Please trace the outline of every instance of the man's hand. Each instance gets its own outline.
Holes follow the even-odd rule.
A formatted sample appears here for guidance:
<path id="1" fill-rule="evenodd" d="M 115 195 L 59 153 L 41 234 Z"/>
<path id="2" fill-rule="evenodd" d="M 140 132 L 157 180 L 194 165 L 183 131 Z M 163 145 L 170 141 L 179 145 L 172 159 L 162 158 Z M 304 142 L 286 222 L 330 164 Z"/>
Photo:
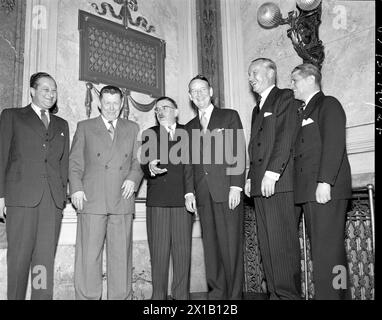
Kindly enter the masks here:
<path id="1" fill-rule="evenodd" d="M 229 194 L 229 208 L 230 210 L 234 210 L 240 203 L 241 199 L 241 191 L 235 188 L 231 188 Z"/>
<path id="2" fill-rule="evenodd" d="M 128 199 L 134 194 L 135 182 L 130 180 L 125 180 L 123 184 L 121 189 L 123 190 L 122 195 L 123 199 Z"/>
<path id="3" fill-rule="evenodd" d="M 6 213 L 5 200 L 4 198 L 0 198 L 0 220 L 5 220 Z"/>
<path id="4" fill-rule="evenodd" d="M 245 186 L 245 195 L 248 197 L 250 197 L 251 187 L 251 179 L 247 179 Z"/>
<path id="5" fill-rule="evenodd" d="M 157 159 L 152 161 L 149 163 L 149 168 L 151 175 L 151 176 L 155 177 L 157 175 L 163 174 L 167 172 L 167 169 L 162 169 L 158 167 L 158 165 L 160 161 L 161 160 Z"/>
<path id="6" fill-rule="evenodd" d="M 262 196 L 268 198 L 274 195 L 275 191 L 275 188 L 276 180 L 273 179 L 265 175 L 262 181 L 261 186 L 261 190 Z"/>
<path id="7" fill-rule="evenodd" d="M 196 213 L 197 210 L 196 205 L 196 200 L 194 194 L 188 194 L 190 195 L 186 195 L 185 200 L 185 204 L 187 211 L 194 213 Z"/>
<path id="8" fill-rule="evenodd" d="M 84 201 L 88 201 L 87 200 L 85 193 L 83 191 L 79 191 L 72 194 L 71 199 L 72 203 L 77 209 L 78 210 L 83 210 L 83 207 Z"/>
<path id="9" fill-rule="evenodd" d="M 316 191 L 316 199 L 317 203 L 324 204 L 328 203 L 331 199 L 331 188 L 330 184 L 326 183 L 318 183 L 318 185 Z"/>

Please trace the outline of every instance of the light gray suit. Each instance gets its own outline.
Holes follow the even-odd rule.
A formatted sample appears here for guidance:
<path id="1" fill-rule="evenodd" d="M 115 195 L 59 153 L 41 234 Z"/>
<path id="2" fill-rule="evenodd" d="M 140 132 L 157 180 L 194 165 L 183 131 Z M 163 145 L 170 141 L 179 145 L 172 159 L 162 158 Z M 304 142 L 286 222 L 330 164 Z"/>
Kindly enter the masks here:
<path id="1" fill-rule="evenodd" d="M 125 180 L 135 181 L 135 191 L 137 191 L 143 175 L 137 157 L 137 153 L 139 145 L 137 139 L 139 128 L 136 123 L 123 119 L 118 119 L 115 131 L 114 140 L 112 140 L 101 117 L 86 120 L 79 123 L 74 137 L 69 159 L 69 178 L 71 194 L 80 191 L 84 191 L 87 199 L 84 203 L 83 210 L 79 211 L 77 233 L 75 267 L 75 287 L 77 299 L 101 299 L 102 293 L 102 254 L 104 242 L 106 236 L 107 261 L 108 299 L 131 299 L 132 295 L 131 287 L 132 269 L 132 217 L 135 210 L 135 197 L 125 200 L 122 196 L 122 185 Z"/>

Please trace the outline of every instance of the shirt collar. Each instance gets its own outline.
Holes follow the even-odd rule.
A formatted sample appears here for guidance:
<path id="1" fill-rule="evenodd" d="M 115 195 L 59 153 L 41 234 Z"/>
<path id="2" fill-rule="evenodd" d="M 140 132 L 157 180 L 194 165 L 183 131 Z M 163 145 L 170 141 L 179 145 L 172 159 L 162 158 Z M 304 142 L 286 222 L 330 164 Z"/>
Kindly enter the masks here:
<path id="1" fill-rule="evenodd" d="M 177 123 L 176 122 L 170 126 L 165 127 L 163 126 L 168 133 L 171 131 L 169 130 L 171 130 L 175 131 L 177 126 Z"/>
<path id="2" fill-rule="evenodd" d="M 43 109 L 37 106 L 33 103 L 31 103 L 31 106 L 34 111 L 38 116 L 41 120 L 41 110 L 45 110 L 46 109 Z M 50 120 L 50 115 L 49 110 L 46 110 L 46 115 L 48 119 L 49 122 Z"/>
<path id="3" fill-rule="evenodd" d="M 310 95 L 306 101 L 305 100 L 305 105 L 304 110 L 306 107 L 314 96 L 321 91 L 319 91 L 319 90 Z"/>
<path id="4" fill-rule="evenodd" d="M 209 120 L 213 111 L 214 107 L 211 103 L 207 108 L 203 110 L 199 110 L 199 120 L 204 112 L 204 114 Z"/>
<path id="5" fill-rule="evenodd" d="M 272 89 L 276 86 L 274 85 L 273 85 L 269 87 L 260 94 L 261 98 L 260 109 L 261 109 L 265 102 Z"/>
<path id="6" fill-rule="evenodd" d="M 102 115 L 101 116 L 101 117 L 107 129 L 109 129 L 110 125 L 109 121 Z M 114 128 L 116 128 L 117 123 L 118 119 L 118 118 L 114 120 L 113 121 L 112 123 Z"/>

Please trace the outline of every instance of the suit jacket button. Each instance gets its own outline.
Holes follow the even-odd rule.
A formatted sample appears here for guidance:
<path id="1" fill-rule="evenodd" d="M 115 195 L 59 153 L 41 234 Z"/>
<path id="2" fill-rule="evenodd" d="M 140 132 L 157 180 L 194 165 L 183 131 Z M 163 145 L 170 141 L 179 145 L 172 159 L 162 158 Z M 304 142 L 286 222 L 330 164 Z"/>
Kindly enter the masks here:
<path id="1" fill-rule="evenodd" d="M 259 131 L 262 131 L 263 129 L 264 128 L 260 127 Z"/>
<path id="2" fill-rule="evenodd" d="M 262 162 L 262 159 L 257 160 L 260 162 Z"/>
<path id="3" fill-rule="evenodd" d="M 261 143 L 259 143 L 256 145 L 260 147 L 261 145 Z"/>
<path id="4" fill-rule="evenodd" d="M 100 157 L 101 154 L 99 153 L 98 152 L 97 157 Z"/>

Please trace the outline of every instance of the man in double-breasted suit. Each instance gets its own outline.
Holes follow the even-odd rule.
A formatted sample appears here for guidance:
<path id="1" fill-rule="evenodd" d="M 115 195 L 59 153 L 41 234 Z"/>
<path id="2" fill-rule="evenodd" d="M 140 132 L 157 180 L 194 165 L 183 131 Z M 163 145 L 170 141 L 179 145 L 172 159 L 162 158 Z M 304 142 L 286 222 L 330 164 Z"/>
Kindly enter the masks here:
<path id="1" fill-rule="evenodd" d="M 344 244 L 346 211 L 349 197 L 351 199 L 351 173 L 346 148 L 346 115 L 340 103 L 336 98 L 324 95 L 321 89 L 321 72 L 316 66 L 309 64 L 303 64 L 296 67 L 292 73 L 292 82 L 295 98 L 303 101 L 295 148 L 294 191 L 296 204 L 303 210 L 306 218 L 307 229 L 311 242 L 311 249 L 313 265 L 313 275 L 316 299 L 346 299 L 350 297 L 348 288 L 347 263 Z"/>
<path id="2" fill-rule="evenodd" d="M 298 222 L 294 211 L 293 190 L 293 164 L 292 153 L 293 141 L 297 120 L 297 107 L 291 90 L 276 88 L 277 70 L 276 65 L 272 60 L 265 58 L 260 58 L 251 62 L 249 69 L 249 81 L 254 92 L 258 94 L 258 102 L 253 111 L 250 142 L 249 147 L 250 167 L 246 187 L 246 194 L 254 198 L 258 237 L 264 270 L 270 299 L 299 299 L 301 283 L 300 272 L 300 250 L 298 238 Z"/>
<path id="3" fill-rule="evenodd" d="M 152 285 L 153 289 L 152 300 L 166 300 L 167 296 L 170 254 L 173 262 L 173 277 L 171 287 L 171 298 L 178 300 L 189 300 L 192 233 L 193 217 L 184 207 L 183 163 L 175 150 L 180 151 L 181 145 L 188 146 L 183 125 L 177 124 L 178 108 L 176 102 L 168 97 L 162 97 L 156 100 L 155 112 L 159 124 L 143 132 L 142 137 L 143 142 L 142 151 L 146 157 L 141 165 L 147 179 L 147 230 L 151 261 Z"/>
<path id="4" fill-rule="evenodd" d="M 44 300 L 53 298 L 54 259 L 62 220 L 62 211 L 66 202 L 68 170 L 69 142 L 68 122 L 48 112 L 57 101 L 57 88 L 55 80 L 47 73 L 39 72 L 30 77 L 30 88 L 32 103 L 24 108 L 7 109 L 2 112 L 0 122 L 0 216 L 7 209 L 7 225 L 6 229 L 8 245 L 7 257 L 8 283 L 8 299 L 25 299 L 29 273 L 31 270 L 31 299 Z"/>
<path id="5" fill-rule="evenodd" d="M 198 109 L 198 115 L 186 125 L 190 140 L 190 163 L 185 166 L 185 202 L 187 210 L 191 212 L 197 212 L 201 219 L 202 235 L 205 259 L 206 275 L 208 290 L 208 299 L 233 299 L 237 300 L 242 298 L 243 272 L 243 206 L 241 193 L 243 189 L 245 180 L 245 143 L 241 120 L 236 110 L 216 108 L 211 102 L 213 91 L 208 80 L 204 77 L 199 75 L 192 79 L 189 85 L 189 96 Z"/>
<path id="6" fill-rule="evenodd" d="M 137 191 L 143 174 L 137 157 L 138 145 L 137 136 L 139 129 L 137 124 L 128 120 L 118 118 L 122 107 L 122 92 L 118 87 L 106 86 L 100 91 L 101 115 L 97 118 L 83 121 L 79 123 L 74 137 L 69 159 L 69 175 L 70 189 L 74 206 L 78 209 L 78 220 L 75 265 L 75 290 L 77 299 L 101 299 L 102 293 L 102 254 L 106 238 L 108 299 L 122 300 L 132 298 L 132 222 L 135 209 L 135 201 L 134 192 Z"/>

